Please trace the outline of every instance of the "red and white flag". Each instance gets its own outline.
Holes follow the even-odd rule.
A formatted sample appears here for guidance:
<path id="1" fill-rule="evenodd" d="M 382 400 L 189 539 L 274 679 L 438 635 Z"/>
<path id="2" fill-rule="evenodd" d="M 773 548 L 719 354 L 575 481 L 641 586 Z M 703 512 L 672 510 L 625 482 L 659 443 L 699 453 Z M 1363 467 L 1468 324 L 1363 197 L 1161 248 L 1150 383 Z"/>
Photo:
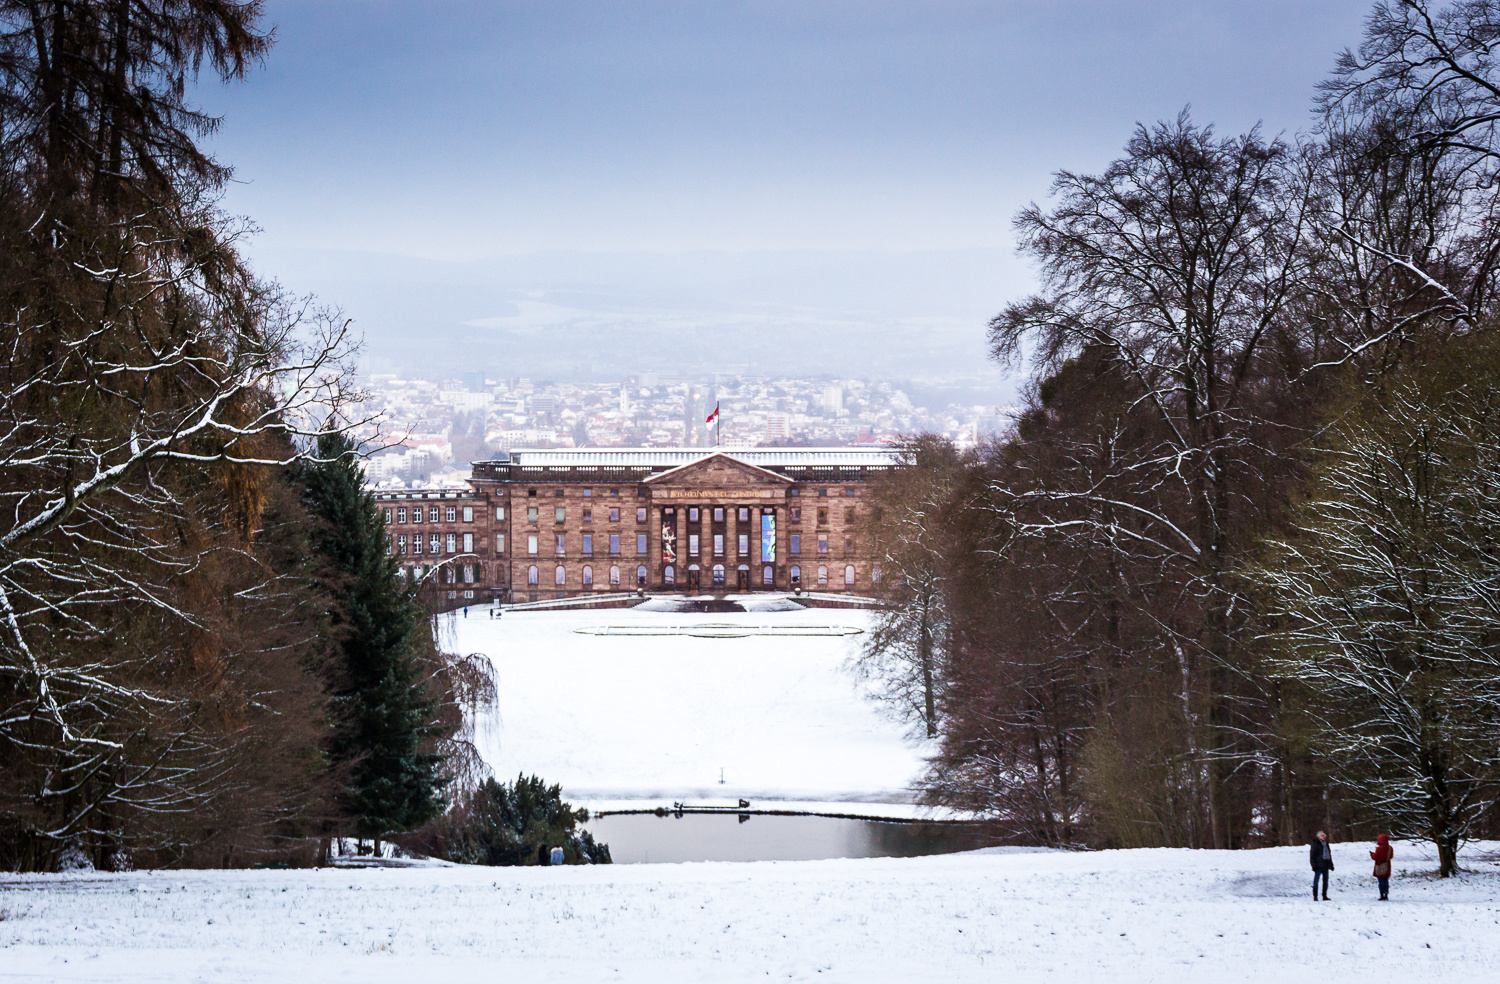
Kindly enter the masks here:
<path id="1" fill-rule="evenodd" d="M 706 418 L 705 423 L 708 424 L 714 423 L 719 416 L 719 406 L 717 402 L 714 411 Z"/>

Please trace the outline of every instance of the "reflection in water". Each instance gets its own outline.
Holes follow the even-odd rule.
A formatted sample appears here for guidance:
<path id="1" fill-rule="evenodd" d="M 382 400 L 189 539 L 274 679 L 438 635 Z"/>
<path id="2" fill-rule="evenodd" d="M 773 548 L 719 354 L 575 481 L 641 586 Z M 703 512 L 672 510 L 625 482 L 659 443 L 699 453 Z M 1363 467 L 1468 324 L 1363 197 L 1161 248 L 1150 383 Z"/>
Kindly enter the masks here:
<path id="1" fill-rule="evenodd" d="M 680 818 L 634 815 L 593 818 L 587 826 L 597 840 L 608 844 L 615 863 L 706 861 L 799 860 L 875 857 L 911 857 L 972 849 L 997 843 L 980 828 L 963 825 L 898 824 L 816 817 L 752 817 L 742 824 L 735 815 L 687 815 Z"/>

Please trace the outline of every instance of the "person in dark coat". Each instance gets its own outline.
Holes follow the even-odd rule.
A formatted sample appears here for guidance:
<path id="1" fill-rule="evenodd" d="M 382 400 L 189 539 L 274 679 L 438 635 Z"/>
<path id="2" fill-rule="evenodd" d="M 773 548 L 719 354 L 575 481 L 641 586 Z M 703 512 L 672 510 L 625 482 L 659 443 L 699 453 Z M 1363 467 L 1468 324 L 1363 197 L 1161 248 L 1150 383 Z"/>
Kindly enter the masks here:
<path id="1" fill-rule="evenodd" d="M 1329 874 L 1334 868 L 1331 850 L 1325 831 L 1319 831 L 1310 845 L 1310 862 L 1313 873 L 1313 896 L 1316 901 L 1319 897 L 1319 879 L 1322 879 L 1322 900 L 1329 900 L 1328 890 Z"/>
<path id="2" fill-rule="evenodd" d="M 1375 850 L 1369 853 L 1374 863 L 1373 875 L 1377 879 L 1379 890 L 1379 900 L 1383 901 L 1388 900 L 1389 885 L 1392 869 L 1393 850 L 1389 842 L 1388 834 L 1379 834 L 1377 840 L 1377 845 Z"/>

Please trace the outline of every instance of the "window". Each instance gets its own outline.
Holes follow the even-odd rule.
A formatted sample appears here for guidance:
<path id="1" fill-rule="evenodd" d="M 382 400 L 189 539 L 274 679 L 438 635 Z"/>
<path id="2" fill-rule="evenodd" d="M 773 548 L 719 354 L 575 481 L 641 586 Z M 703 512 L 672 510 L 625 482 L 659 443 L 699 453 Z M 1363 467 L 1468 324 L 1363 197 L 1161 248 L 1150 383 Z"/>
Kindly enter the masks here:
<path id="1" fill-rule="evenodd" d="M 496 554 L 499 556 L 503 556 L 505 552 L 505 534 L 496 534 Z"/>
<path id="2" fill-rule="evenodd" d="M 473 506 L 464 506 L 462 509 L 462 518 L 463 522 L 468 523 L 473 522 Z"/>
<path id="3" fill-rule="evenodd" d="M 590 533 L 584 533 L 582 536 L 582 554 L 586 556 L 591 556 L 593 552 L 593 535 Z"/>
<path id="4" fill-rule="evenodd" d="M 564 490 L 560 489 L 554 490 L 554 497 L 559 498 L 564 497 Z"/>
<path id="5" fill-rule="evenodd" d="M 854 551 L 854 538 L 847 536 L 844 539 L 844 550 L 846 554 L 852 554 Z"/>
<path id="6" fill-rule="evenodd" d="M 715 507 L 713 510 L 713 522 L 718 523 L 724 522 L 724 507 Z"/>
<path id="7" fill-rule="evenodd" d="M 820 488 L 818 491 L 818 495 L 821 497 L 826 497 L 828 494 L 828 488 Z"/>
<path id="8" fill-rule="evenodd" d="M 457 521 L 457 506 L 447 506 L 445 509 L 445 520 L 450 523 Z"/>
<path id="9" fill-rule="evenodd" d="M 527 581 L 528 585 L 535 586 L 538 584 L 538 569 L 535 565 L 528 568 Z"/>
<path id="10" fill-rule="evenodd" d="M 560 534 L 555 534 L 555 553 L 560 556 L 565 554 L 565 534 L 558 533 Z"/>
<path id="11" fill-rule="evenodd" d="M 636 552 L 638 556 L 647 556 L 648 542 L 647 534 L 636 534 Z"/>
<path id="12" fill-rule="evenodd" d="M 801 522 L 801 506 L 789 506 L 789 520 L 795 522 Z"/>
<path id="13" fill-rule="evenodd" d="M 441 553 L 441 538 L 440 534 L 434 533 L 429 535 L 429 552 L 435 555 Z"/>
<path id="14" fill-rule="evenodd" d="M 713 534 L 713 548 L 715 556 L 724 556 L 724 534 Z"/>
<path id="15" fill-rule="evenodd" d="M 528 535 L 528 554 L 535 555 L 538 553 L 538 536 L 534 534 Z"/>
<path id="16" fill-rule="evenodd" d="M 555 523 L 562 524 L 565 522 L 565 507 L 556 507 L 555 512 Z"/>
<path id="17" fill-rule="evenodd" d="M 504 506 L 497 506 L 495 518 L 498 521 L 504 521 L 506 517 L 505 514 L 506 511 Z"/>
<path id="18" fill-rule="evenodd" d="M 537 490 L 533 488 L 534 489 L 528 489 L 527 496 L 533 498 L 537 496 Z"/>
<path id="19" fill-rule="evenodd" d="M 457 552 L 457 534 L 449 532 L 451 533 L 446 534 L 446 546 L 448 554 Z"/>
<path id="20" fill-rule="evenodd" d="M 527 520 L 531 523 L 536 523 L 538 520 L 538 507 L 534 506 L 529 506 L 527 512 Z"/>
<path id="21" fill-rule="evenodd" d="M 688 553 L 696 557 L 700 551 L 700 546 L 699 542 L 700 538 L 698 534 L 689 534 L 689 546 Z"/>
<path id="22" fill-rule="evenodd" d="M 616 533 L 609 534 L 609 552 L 610 556 L 619 556 L 620 552 L 620 535 Z"/>
<path id="23" fill-rule="evenodd" d="M 844 489 L 844 495 L 847 497 L 855 497 L 855 491 L 853 487 L 848 487 Z"/>
<path id="24" fill-rule="evenodd" d="M 844 513 L 844 523 L 853 523 L 855 520 L 855 510 L 852 508 L 845 508 Z"/>
<path id="25" fill-rule="evenodd" d="M 582 511 L 582 523 L 592 523 L 592 511 L 591 507 L 585 507 Z"/>
<path id="26" fill-rule="evenodd" d="M 474 584 L 474 565 L 466 564 L 462 566 L 462 578 L 464 583 Z"/>
<path id="27" fill-rule="evenodd" d="M 428 521 L 434 523 L 439 522 L 439 508 L 436 506 L 431 506 L 428 510 Z"/>
<path id="28" fill-rule="evenodd" d="M 774 582 L 774 568 L 769 565 L 763 566 L 763 584 L 770 587 Z"/>
<path id="29" fill-rule="evenodd" d="M 793 585 L 799 585 L 801 579 L 800 566 L 794 565 L 790 568 L 790 579 Z"/>
<path id="30" fill-rule="evenodd" d="M 689 513 L 688 518 L 690 522 L 699 522 L 699 507 L 690 507 L 688 511 Z"/>
<path id="31" fill-rule="evenodd" d="M 620 568 L 617 566 L 611 566 L 609 573 L 609 584 L 612 586 L 618 586 L 620 582 Z"/>
<path id="32" fill-rule="evenodd" d="M 612 507 L 609 511 L 609 521 L 612 523 L 618 523 L 620 520 L 620 509 L 617 507 Z"/>
<path id="33" fill-rule="evenodd" d="M 851 565 L 845 566 L 844 577 L 844 582 L 846 586 L 853 586 L 855 583 L 855 568 Z"/>
<path id="34" fill-rule="evenodd" d="M 643 586 L 646 582 L 647 574 L 647 568 L 644 566 L 638 566 L 636 570 L 637 572 L 637 583 Z"/>
<path id="35" fill-rule="evenodd" d="M 584 587 L 593 587 L 593 567 L 585 565 L 582 571 L 582 583 Z"/>
<path id="36" fill-rule="evenodd" d="M 749 520 L 749 515 L 750 511 L 748 507 L 739 507 L 737 515 L 737 521 L 740 523 L 747 523 Z"/>
<path id="37" fill-rule="evenodd" d="M 396 510 L 396 521 L 402 524 L 407 523 L 407 510 L 404 506 Z M 385 509 L 385 517 L 388 524 L 391 520 L 391 509 Z"/>
<path id="38" fill-rule="evenodd" d="M 463 540 L 463 553 L 473 553 L 474 540 L 474 536 L 471 532 L 462 534 Z"/>
<path id="39" fill-rule="evenodd" d="M 421 523 L 423 520 L 423 508 L 419 506 L 413 508 L 411 511 L 411 523 Z"/>
<path id="40" fill-rule="evenodd" d="M 875 566 L 872 570 L 872 582 L 876 584 L 880 583 L 881 577 L 881 570 L 879 566 Z"/>
<path id="41" fill-rule="evenodd" d="M 555 584 L 558 586 L 564 586 L 566 583 L 566 574 L 565 569 L 562 565 L 558 565 L 555 569 Z"/>
<path id="42" fill-rule="evenodd" d="M 411 538 L 412 552 L 414 554 L 422 554 L 422 538 L 420 534 L 413 534 Z"/>
<path id="43" fill-rule="evenodd" d="M 788 495 L 791 497 L 800 497 L 800 489 L 796 488 L 788 490 Z"/>
<path id="44" fill-rule="evenodd" d="M 445 583 L 452 584 L 456 583 L 456 571 L 453 565 L 448 565 L 443 568 L 443 579 Z"/>
<path id="45" fill-rule="evenodd" d="M 399 553 L 403 555 L 407 553 L 407 537 L 401 534 L 398 538 L 398 547 Z"/>
<path id="46" fill-rule="evenodd" d="M 817 536 L 817 548 L 819 556 L 826 556 L 828 553 L 828 535 L 825 533 L 819 533 Z"/>
<path id="47" fill-rule="evenodd" d="M 749 533 L 739 533 L 738 538 L 737 553 L 741 556 L 748 556 L 749 552 Z"/>
<path id="48" fill-rule="evenodd" d="M 828 582 L 828 570 L 826 566 L 820 566 L 818 569 L 818 582 L 819 586 L 827 586 Z"/>
<path id="49" fill-rule="evenodd" d="M 712 579 L 712 585 L 716 587 L 721 587 L 725 585 L 725 567 L 721 564 L 717 564 L 713 566 L 711 575 Z"/>
<path id="50" fill-rule="evenodd" d="M 636 513 L 636 521 L 639 523 L 643 523 L 647 521 L 647 509 L 644 507 L 638 507 Z"/>
<path id="51" fill-rule="evenodd" d="M 612 497 L 619 497 L 619 489 L 611 489 L 608 494 Z"/>
<path id="52" fill-rule="evenodd" d="M 670 585 L 675 583 L 675 572 L 672 565 L 667 565 L 664 569 L 664 583 Z"/>
<path id="53" fill-rule="evenodd" d="M 592 497 L 592 489 L 584 489 L 581 494 L 585 497 Z"/>
<path id="54" fill-rule="evenodd" d="M 793 555 L 800 555 L 801 549 L 801 535 L 795 534 L 790 534 L 789 543 L 789 553 Z"/>
<path id="55" fill-rule="evenodd" d="M 828 521 L 828 510 L 825 506 L 817 509 L 817 525 L 826 525 Z"/>

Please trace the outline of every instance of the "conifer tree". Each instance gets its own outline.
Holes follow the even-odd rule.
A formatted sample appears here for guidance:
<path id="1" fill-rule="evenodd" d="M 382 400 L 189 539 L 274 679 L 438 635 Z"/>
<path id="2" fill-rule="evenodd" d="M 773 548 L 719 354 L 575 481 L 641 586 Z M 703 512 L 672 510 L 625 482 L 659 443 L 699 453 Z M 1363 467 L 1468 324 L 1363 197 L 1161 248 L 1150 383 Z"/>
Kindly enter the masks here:
<path id="1" fill-rule="evenodd" d="M 305 504 L 323 524 L 314 542 L 328 562 L 327 587 L 338 602 L 331 618 L 336 636 L 335 679 L 331 681 L 335 720 L 330 751 L 333 764 L 346 775 L 343 811 L 358 836 L 369 837 L 412 829 L 439 814 L 443 807 L 444 757 L 430 750 L 431 740 L 439 736 L 436 703 L 428 693 L 424 665 L 432 647 L 428 617 L 413 588 L 402 582 L 395 557 L 387 556 L 385 524 L 371 494 L 364 490 L 353 441 L 344 434 L 329 434 L 319 439 L 316 461 L 300 470 Z"/>

